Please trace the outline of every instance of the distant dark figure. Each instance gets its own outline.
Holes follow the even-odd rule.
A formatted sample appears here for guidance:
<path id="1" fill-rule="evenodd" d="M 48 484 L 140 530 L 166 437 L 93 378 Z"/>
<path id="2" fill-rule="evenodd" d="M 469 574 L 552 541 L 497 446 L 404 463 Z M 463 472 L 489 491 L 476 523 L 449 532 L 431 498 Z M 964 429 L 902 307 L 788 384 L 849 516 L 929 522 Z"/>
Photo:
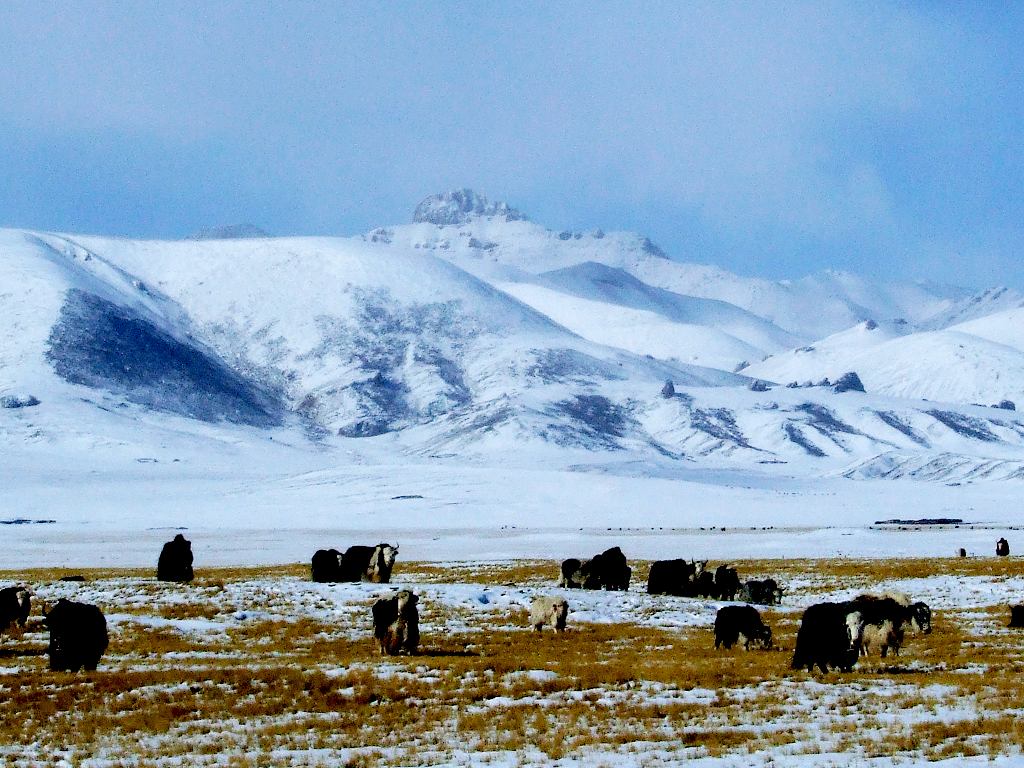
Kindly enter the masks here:
<path id="1" fill-rule="evenodd" d="M 964 558 L 967 556 L 967 552 L 965 548 L 959 548 L 958 553 L 959 557 Z"/>
<path id="2" fill-rule="evenodd" d="M 716 569 L 714 577 L 715 588 L 718 599 L 729 601 L 735 600 L 736 595 L 740 588 L 740 583 L 736 569 L 725 565 L 721 565 Z"/>
<path id="3" fill-rule="evenodd" d="M 823 674 L 828 672 L 830 667 L 850 672 L 856 663 L 860 652 L 864 623 L 862 615 L 853 603 L 823 603 L 812 605 L 804 611 L 798 632 L 792 664 L 793 669 L 806 668 L 809 672 L 817 665 Z"/>
<path id="4" fill-rule="evenodd" d="M 1020 605 L 1010 606 L 1011 616 L 1010 622 L 1008 626 L 1011 628 L 1024 628 L 1024 604 Z"/>
<path id="5" fill-rule="evenodd" d="M 696 563 L 682 559 L 654 561 L 650 568 L 647 586 L 647 594 L 660 594 L 676 596 L 686 596 L 690 593 L 692 580 L 697 570 Z"/>
<path id="6" fill-rule="evenodd" d="M 313 582 L 328 583 L 334 583 L 343 581 L 341 574 L 341 554 L 337 549 L 322 550 L 315 551 L 311 563 L 311 574 Z"/>
<path id="7" fill-rule="evenodd" d="M 661 391 L 662 397 L 666 398 L 670 398 L 674 397 L 676 393 L 673 381 L 671 380 L 667 380 L 664 385 Z"/>
<path id="8" fill-rule="evenodd" d="M 997 543 L 996 548 L 996 556 L 1009 556 L 1009 546 L 1008 541 L 1004 538 L 1000 538 Z"/>
<path id="9" fill-rule="evenodd" d="M 27 588 L 18 586 L 0 589 L 0 633 L 6 631 L 11 625 L 16 624 L 23 628 L 31 611 L 31 594 Z"/>
<path id="10" fill-rule="evenodd" d="M 194 579 L 193 566 L 193 556 L 191 548 L 191 542 L 178 533 L 173 540 L 164 544 L 158 562 L 157 577 L 159 581 L 178 582 L 190 582 Z"/>
<path id="11" fill-rule="evenodd" d="M 757 609 L 750 606 L 725 606 L 717 611 L 714 628 L 716 649 L 723 645 L 728 650 L 738 642 L 743 643 L 745 650 L 749 650 L 750 645 L 753 641 L 765 648 L 771 648 L 772 634 L 771 629 L 764 624 Z"/>
<path id="12" fill-rule="evenodd" d="M 68 575 L 59 578 L 59 581 L 64 582 L 85 582 L 85 577 L 81 575 Z"/>
<path id="13" fill-rule="evenodd" d="M 374 636 L 378 643 L 381 655 L 396 655 L 403 652 L 413 655 L 417 653 L 419 641 L 418 612 L 416 605 L 419 598 L 409 590 L 401 590 L 391 597 L 378 599 L 372 606 Z"/>
<path id="14" fill-rule="evenodd" d="M 44 617 L 44 622 L 50 633 L 48 650 L 50 670 L 76 672 L 83 668 L 90 671 L 95 670 L 108 645 L 108 635 L 106 621 L 100 609 L 95 606 L 61 599 Z"/>

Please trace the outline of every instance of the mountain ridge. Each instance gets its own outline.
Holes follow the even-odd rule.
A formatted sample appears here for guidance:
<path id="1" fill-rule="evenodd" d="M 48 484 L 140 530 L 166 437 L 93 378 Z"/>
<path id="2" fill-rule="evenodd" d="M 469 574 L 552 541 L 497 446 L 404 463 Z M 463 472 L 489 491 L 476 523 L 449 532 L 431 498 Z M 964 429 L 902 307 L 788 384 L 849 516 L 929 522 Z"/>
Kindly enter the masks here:
<path id="1" fill-rule="evenodd" d="M 680 465 L 741 468 L 758 472 L 924 477 L 936 455 L 956 456 L 956 472 L 970 477 L 971 468 L 1024 460 L 1024 426 L 1011 411 L 975 407 L 1024 396 L 1004 383 L 1024 380 L 1024 352 L 1016 309 L 936 331 L 914 332 L 917 319 L 954 311 L 954 289 L 879 284 L 839 271 L 787 283 L 742 278 L 719 270 L 672 261 L 640 234 L 546 230 L 503 204 L 469 192 L 432 200 L 441 220 L 378 228 L 363 236 L 147 241 L 0 230 L 0 338 L 0 394 L 34 406 L 0 410 L 0 441 L 9 447 L 131 445 L 126 429 L 136 429 L 153 452 L 172 432 L 226 448 L 235 440 L 254 440 L 352 455 L 400 455 L 525 466 L 638 461 L 658 472 Z M 909 318 L 864 319 L 815 343 L 738 304 L 698 293 L 755 297 L 790 320 L 818 306 L 803 331 L 882 308 L 890 314 L 905 310 Z M 813 381 L 855 370 L 869 391 L 837 394 L 824 387 L 785 389 L 754 381 L 786 383 L 780 360 L 828 370 Z M 955 361 L 973 360 L 974 391 L 956 388 Z M 695 285 L 702 290 L 683 294 L 664 285 Z M 874 457 L 900 455 L 887 470 Z M 902 387 L 880 383 L 879 370 Z M 1014 301 L 1004 291 L 991 306 Z"/>

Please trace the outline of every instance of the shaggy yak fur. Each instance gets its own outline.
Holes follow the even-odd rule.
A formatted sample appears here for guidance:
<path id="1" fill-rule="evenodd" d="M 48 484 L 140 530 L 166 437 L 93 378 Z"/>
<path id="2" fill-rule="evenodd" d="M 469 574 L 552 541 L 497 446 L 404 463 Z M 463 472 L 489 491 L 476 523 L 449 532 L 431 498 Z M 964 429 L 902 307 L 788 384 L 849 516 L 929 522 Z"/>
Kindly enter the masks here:
<path id="1" fill-rule="evenodd" d="M 911 603 L 910 598 L 903 594 L 894 592 L 879 596 L 867 594 L 858 596 L 853 603 L 861 613 L 864 623 L 860 654 L 866 656 L 871 654 L 875 648 L 879 649 L 881 655 L 884 659 L 891 648 L 897 656 L 903 644 L 906 629 L 927 634 L 931 632 L 931 609 L 923 602 Z"/>
<path id="2" fill-rule="evenodd" d="M 83 668 L 90 671 L 95 670 L 100 659 L 108 647 L 108 635 L 106 621 L 100 609 L 95 606 L 61 599 L 44 617 L 44 623 L 48 627 L 50 635 L 48 650 L 50 669 L 75 672 Z"/>
<path id="3" fill-rule="evenodd" d="M 25 587 L 16 586 L 0 589 L 0 632 L 6 631 L 11 625 L 16 624 L 23 628 L 31 611 L 31 592 Z"/>
<path id="4" fill-rule="evenodd" d="M 811 606 L 804 611 L 798 632 L 792 664 L 793 669 L 805 668 L 810 672 L 816 664 L 823 673 L 827 673 L 830 667 L 850 672 L 858 659 L 864 624 L 863 619 L 853 602 L 840 603 L 820 603 Z"/>
<path id="5" fill-rule="evenodd" d="M 194 579 L 193 566 L 193 556 L 191 548 L 191 542 L 178 533 L 173 540 L 164 544 L 158 560 L 157 577 L 158 581 L 177 582 L 190 582 Z"/>
<path id="6" fill-rule="evenodd" d="M 748 605 L 744 606 L 725 606 L 717 611 L 714 628 L 716 649 L 723 645 L 728 650 L 738 642 L 742 642 L 748 651 L 752 641 L 766 648 L 771 648 L 772 632 L 770 628 L 764 624 L 757 609 Z"/>
<path id="7" fill-rule="evenodd" d="M 720 600 L 731 601 L 735 600 L 736 595 L 740 588 L 740 583 L 736 569 L 725 565 L 720 565 L 715 572 L 714 581 L 716 594 L 715 597 Z"/>
<path id="8" fill-rule="evenodd" d="M 690 593 L 692 580 L 697 570 L 696 563 L 682 559 L 654 561 L 650 568 L 647 586 L 647 594 L 660 594 L 676 596 L 686 596 Z"/>
<path id="9" fill-rule="evenodd" d="M 781 603 L 783 590 L 773 578 L 761 580 L 749 580 L 743 584 L 738 593 L 738 599 L 747 602 L 764 605 L 772 605 Z"/>
<path id="10" fill-rule="evenodd" d="M 419 597 L 407 590 L 401 590 L 391 597 L 378 599 L 372 606 L 374 633 L 382 655 L 396 655 L 403 652 L 413 655 L 417 653 L 419 642 L 418 611 L 416 607 Z"/>
<path id="11" fill-rule="evenodd" d="M 389 583 L 398 552 L 398 546 L 382 543 L 375 546 L 356 545 L 350 547 L 342 554 L 337 549 L 319 550 L 313 555 L 311 566 L 312 581 L 327 583 L 364 581 L 378 583 Z"/>
<path id="12" fill-rule="evenodd" d="M 556 633 L 565 631 L 568 611 L 568 602 L 563 598 L 540 596 L 533 599 L 530 610 L 530 624 L 538 633 L 545 624 L 551 625 Z"/>
<path id="13" fill-rule="evenodd" d="M 564 587 L 598 590 L 600 589 L 624 591 L 628 590 L 632 571 L 619 547 L 613 547 L 583 562 L 573 557 L 562 562 L 560 585 Z"/>

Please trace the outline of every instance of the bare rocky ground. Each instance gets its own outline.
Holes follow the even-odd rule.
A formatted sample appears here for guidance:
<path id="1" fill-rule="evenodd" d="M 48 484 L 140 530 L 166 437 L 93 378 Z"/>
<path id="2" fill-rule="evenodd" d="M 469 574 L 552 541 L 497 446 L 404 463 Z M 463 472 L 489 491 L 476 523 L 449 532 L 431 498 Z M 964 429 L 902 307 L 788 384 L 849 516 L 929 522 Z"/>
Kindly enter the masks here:
<path id="1" fill-rule="evenodd" d="M 1024 602 L 1024 561 L 1013 558 L 740 561 L 741 578 L 774 576 L 788 588 L 783 605 L 761 612 L 774 630 L 775 648 L 762 651 L 714 651 L 711 627 L 720 602 L 646 595 L 646 564 L 638 564 L 628 593 L 563 591 L 554 587 L 557 564 L 549 561 L 397 563 L 393 584 L 312 584 L 306 566 L 200 569 L 191 585 L 158 584 L 150 571 L 124 569 L 84 571 L 85 583 L 57 582 L 64 570 L 0 571 L 0 585 L 25 582 L 38 596 L 26 631 L 0 636 L 0 762 L 11 766 L 516 765 L 632 765 L 705 764 L 848 765 L 934 761 L 1018 763 L 1024 742 L 1018 681 L 1024 666 L 1024 631 L 1007 629 L 1010 603 Z M 862 659 L 852 673 L 809 674 L 788 668 L 801 609 L 814 602 L 893 588 L 929 603 L 935 612 L 933 633 L 909 637 L 899 657 Z M 112 643 L 96 673 L 55 673 L 47 670 L 40 603 L 61 597 L 99 604 L 107 616 Z M 419 656 L 381 658 L 371 640 L 370 606 L 374 599 L 402 586 L 420 594 L 422 644 Z M 537 593 L 563 593 L 570 603 L 570 632 L 535 634 L 526 628 L 527 605 Z"/>

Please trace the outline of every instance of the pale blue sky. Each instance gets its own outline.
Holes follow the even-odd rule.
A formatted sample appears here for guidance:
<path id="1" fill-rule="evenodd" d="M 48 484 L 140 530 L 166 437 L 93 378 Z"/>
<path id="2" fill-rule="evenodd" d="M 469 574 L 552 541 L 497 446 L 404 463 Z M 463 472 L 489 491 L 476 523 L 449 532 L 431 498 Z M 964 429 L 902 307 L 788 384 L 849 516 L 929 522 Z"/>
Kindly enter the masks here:
<path id="1" fill-rule="evenodd" d="M 489 3 L 27 2 L 4 0 L 0 13 L 0 225 L 137 236 L 179 237 L 206 225 L 250 221 L 276 234 L 355 234 L 379 225 L 406 222 L 419 199 L 434 191 L 468 185 L 510 203 L 551 228 L 624 228 L 646 233 L 675 258 L 712 263 L 747 274 L 789 278 L 829 267 L 887 276 L 1024 287 L 1021 271 L 1024 171 L 1024 5 L 988 3 Z"/>

